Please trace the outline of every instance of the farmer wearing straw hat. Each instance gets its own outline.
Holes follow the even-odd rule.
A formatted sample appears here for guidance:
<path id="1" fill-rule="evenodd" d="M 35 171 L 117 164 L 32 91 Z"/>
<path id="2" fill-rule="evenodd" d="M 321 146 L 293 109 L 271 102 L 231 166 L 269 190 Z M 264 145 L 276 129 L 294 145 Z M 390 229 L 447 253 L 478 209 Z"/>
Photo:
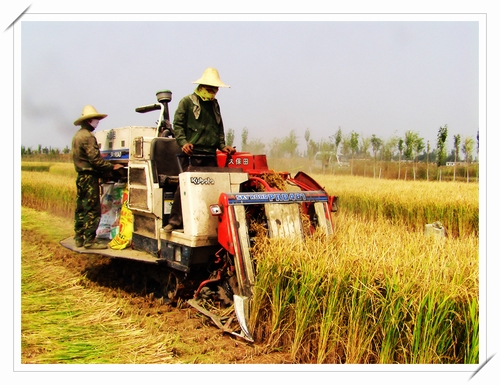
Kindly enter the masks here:
<path id="1" fill-rule="evenodd" d="M 99 177 L 106 173 L 124 167 L 119 164 L 113 164 L 103 159 L 100 153 L 96 138 L 92 133 L 98 125 L 99 121 L 107 116 L 107 114 L 98 113 L 93 106 L 88 105 L 83 108 L 81 116 L 75 120 L 74 125 L 81 127 L 74 136 L 72 142 L 72 152 L 75 169 L 77 173 L 76 186 L 77 190 L 75 216 L 74 224 L 75 236 L 75 243 L 78 248 L 83 246 L 87 249 L 104 249 L 108 246 L 96 242 L 96 232 L 100 221 L 101 213 L 101 207 L 99 193 Z"/>
<path id="2" fill-rule="evenodd" d="M 217 149 L 232 155 L 235 151 L 234 147 L 226 146 L 224 129 L 219 104 L 215 97 L 220 87 L 230 88 L 221 81 L 217 69 L 210 67 L 204 71 L 202 77 L 191 83 L 198 84 L 193 93 L 181 99 L 174 116 L 173 128 L 176 140 L 184 153 L 189 156 L 196 154 L 207 155 L 202 158 L 191 158 L 190 164 L 194 166 L 207 167 L 217 167 L 216 154 Z M 180 191 L 179 186 L 176 191 L 168 225 L 164 227 L 164 232 L 171 232 L 174 228 L 182 228 L 182 214 L 180 198 Z M 181 157 L 183 164 L 183 172 L 188 168 L 189 160 Z"/>

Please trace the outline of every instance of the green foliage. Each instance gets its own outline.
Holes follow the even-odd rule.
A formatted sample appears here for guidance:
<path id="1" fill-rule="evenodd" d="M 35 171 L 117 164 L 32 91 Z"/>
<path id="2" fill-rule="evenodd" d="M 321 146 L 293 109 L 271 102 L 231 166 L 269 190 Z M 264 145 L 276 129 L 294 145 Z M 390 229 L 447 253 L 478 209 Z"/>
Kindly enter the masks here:
<path id="1" fill-rule="evenodd" d="M 227 130 L 226 136 L 225 141 L 226 139 L 226 145 L 230 147 L 232 147 L 234 143 L 235 135 L 234 129 L 231 129 L 231 128 Z"/>
<path id="2" fill-rule="evenodd" d="M 448 128 L 446 124 L 444 127 L 440 127 L 437 138 L 437 161 L 438 167 L 441 166 L 445 165 L 447 155 L 446 142 L 448 134 Z"/>
<path id="3" fill-rule="evenodd" d="M 461 139 L 460 135 L 455 135 L 454 138 L 454 150 L 455 160 L 453 161 L 457 162 L 459 160 L 459 156 L 460 150 Z"/>
<path id="4" fill-rule="evenodd" d="M 377 154 L 381 148 L 383 144 L 383 143 L 382 139 L 378 138 L 375 134 L 373 134 L 370 140 L 371 146 L 372 146 L 372 150 L 374 154 L 374 158 L 376 159 L 377 158 Z"/>
<path id="5" fill-rule="evenodd" d="M 294 130 L 292 130 L 289 135 L 283 138 L 275 138 L 271 141 L 270 148 L 270 156 L 278 158 L 285 157 L 290 158 L 296 156 L 297 149 L 298 145 L 298 139 L 296 134 Z"/>
<path id="6" fill-rule="evenodd" d="M 335 144 L 335 148 L 338 150 L 340 143 L 342 142 L 343 136 L 342 131 L 340 126 L 333 136 L 333 140 Z"/>
<path id="7" fill-rule="evenodd" d="M 360 153 L 363 158 L 367 158 L 368 156 L 368 150 L 370 146 L 371 142 L 370 138 L 363 137 L 361 138 Z"/>
<path id="8" fill-rule="evenodd" d="M 353 131 L 350 134 L 348 141 L 350 153 L 353 155 L 357 153 L 359 144 L 359 134 Z"/>
<path id="9" fill-rule="evenodd" d="M 255 155 L 265 153 L 265 151 L 266 145 L 259 139 L 253 139 L 248 142 L 246 147 L 248 152 L 249 152 Z"/>
<path id="10" fill-rule="evenodd" d="M 242 138 L 241 143 L 242 147 L 241 151 L 247 151 L 248 137 L 248 130 L 245 126 L 242 131 Z"/>
<path id="11" fill-rule="evenodd" d="M 465 159 L 466 162 L 469 163 L 472 161 L 472 154 L 474 143 L 474 141 L 472 137 L 466 137 L 462 146 L 462 151 L 464 155 Z"/>

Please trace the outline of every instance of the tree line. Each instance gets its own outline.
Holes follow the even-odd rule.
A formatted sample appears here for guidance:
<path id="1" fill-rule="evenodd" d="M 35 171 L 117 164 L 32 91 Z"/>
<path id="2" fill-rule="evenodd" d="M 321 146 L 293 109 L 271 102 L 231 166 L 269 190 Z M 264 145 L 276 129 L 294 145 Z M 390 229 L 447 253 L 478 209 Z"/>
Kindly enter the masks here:
<path id="1" fill-rule="evenodd" d="M 438 131 L 435 147 L 432 147 L 429 140 L 425 141 L 418 133 L 411 130 L 406 131 L 404 137 L 393 136 L 386 141 L 374 134 L 366 138 L 354 131 L 344 134 L 341 127 L 326 140 L 315 141 L 311 137 L 310 129 L 306 129 L 304 136 L 306 143 L 306 149 L 305 154 L 298 151 L 299 143 L 299 138 L 294 129 L 287 136 L 273 139 L 266 145 L 261 139 L 249 139 L 248 128 L 243 128 L 241 138 L 241 151 L 246 151 L 254 153 L 265 153 L 271 157 L 307 157 L 311 160 L 317 153 L 332 153 L 344 155 L 350 159 L 368 159 L 389 161 L 393 160 L 418 162 L 425 161 L 435 163 L 439 166 L 444 165 L 448 162 L 457 162 L 464 161 L 471 164 L 474 160 L 474 146 L 479 154 L 479 131 L 476 140 L 470 136 L 463 138 L 458 134 L 453 136 L 453 145 L 450 152 L 447 147 L 448 131 L 448 125 L 443 125 Z M 228 145 L 233 146 L 235 138 L 235 129 L 229 129 L 226 135 L 226 141 Z"/>
<path id="2" fill-rule="evenodd" d="M 299 137 L 293 129 L 284 137 L 274 138 L 267 144 L 260 139 L 250 139 L 248 128 L 243 128 L 241 136 L 241 151 L 246 151 L 256 154 L 267 154 L 270 158 L 303 157 L 313 159 L 318 153 L 327 155 L 332 153 L 344 156 L 351 160 L 358 159 L 371 159 L 375 161 L 395 161 L 425 162 L 436 163 L 439 167 L 449 162 L 459 162 L 463 161 L 469 164 L 474 161 L 473 153 L 476 146 L 477 156 L 479 152 L 479 130 L 475 139 L 469 136 L 464 138 L 457 134 L 453 136 L 453 145 L 450 152 L 447 147 L 448 131 L 448 125 L 439 128 L 435 147 L 431 147 L 430 141 L 425 142 L 423 138 L 416 132 L 409 130 L 405 132 L 404 137 L 393 136 L 388 139 L 384 140 L 375 134 L 365 137 L 354 131 L 345 134 L 340 127 L 327 140 L 323 139 L 316 141 L 312 139 L 309 128 L 305 129 L 304 137 L 306 144 L 306 151 L 301 153 L 298 151 L 299 145 Z M 39 145 L 37 149 L 21 146 L 21 156 L 38 155 L 52 155 L 69 154 L 71 149 L 67 146 L 62 150 L 51 147 L 43 147 Z M 228 129 L 226 135 L 226 143 L 230 146 L 234 146 L 235 136 L 235 129 Z"/>
<path id="3" fill-rule="evenodd" d="M 39 144 L 37 149 L 33 149 L 30 147 L 26 147 L 22 145 L 21 148 L 21 156 L 38 155 L 42 155 L 55 156 L 63 154 L 69 154 L 70 150 L 68 146 L 61 150 L 57 148 L 49 147 L 43 147 Z"/>

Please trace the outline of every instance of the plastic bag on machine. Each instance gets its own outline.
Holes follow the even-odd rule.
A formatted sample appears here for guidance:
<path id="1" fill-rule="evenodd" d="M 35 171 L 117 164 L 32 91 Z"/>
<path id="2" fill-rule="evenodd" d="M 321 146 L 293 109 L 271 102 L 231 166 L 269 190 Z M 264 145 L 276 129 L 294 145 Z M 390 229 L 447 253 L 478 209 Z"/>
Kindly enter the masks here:
<path id="1" fill-rule="evenodd" d="M 133 229 L 133 215 L 132 211 L 128 207 L 128 191 L 126 188 L 123 193 L 123 201 L 120 214 L 119 227 L 119 231 L 108 244 L 109 247 L 116 250 L 120 250 L 130 246 L 131 244 Z"/>
<path id="2" fill-rule="evenodd" d="M 123 191 L 126 184 L 120 183 L 104 183 L 102 186 L 103 192 L 101 198 L 101 216 L 99 225 L 96 234 L 96 238 L 111 239 L 119 232 L 119 224 L 121 205 L 122 207 Z"/>

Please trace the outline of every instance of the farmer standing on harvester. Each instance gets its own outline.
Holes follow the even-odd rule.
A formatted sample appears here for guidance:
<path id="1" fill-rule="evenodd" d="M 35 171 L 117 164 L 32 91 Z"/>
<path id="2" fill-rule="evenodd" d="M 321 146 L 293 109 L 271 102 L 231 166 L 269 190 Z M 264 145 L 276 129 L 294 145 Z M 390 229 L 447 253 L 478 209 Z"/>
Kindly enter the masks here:
<path id="1" fill-rule="evenodd" d="M 201 167 L 217 167 L 216 151 L 220 150 L 232 155 L 236 149 L 226 145 L 223 123 L 218 102 L 215 96 L 218 91 L 219 87 L 230 87 L 221 81 L 217 69 L 209 67 L 204 72 L 201 78 L 191 83 L 198 84 L 193 93 L 181 99 L 175 113 L 173 125 L 175 137 L 184 154 L 190 157 L 197 154 L 205 156 L 203 157 L 181 158 L 182 164 L 182 171 L 186 171 L 189 165 Z M 171 232 L 175 229 L 182 227 L 182 212 L 180 194 L 180 188 L 177 186 L 168 225 L 164 227 L 164 232 Z"/>

